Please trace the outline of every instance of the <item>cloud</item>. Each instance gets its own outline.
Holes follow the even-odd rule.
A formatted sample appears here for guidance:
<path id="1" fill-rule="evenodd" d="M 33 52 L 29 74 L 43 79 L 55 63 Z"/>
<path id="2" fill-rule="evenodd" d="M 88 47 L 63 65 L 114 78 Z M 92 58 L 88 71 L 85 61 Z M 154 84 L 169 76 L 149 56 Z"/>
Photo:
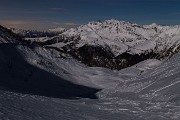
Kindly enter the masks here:
<path id="1" fill-rule="evenodd" d="M 71 22 L 67 22 L 65 23 L 64 24 L 64 25 L 69 26 L 77 26 L 81 24 Z"/>
<path id="2" fill-rule="evenodd" d="M 50 8 L 50 10 L 61 11 L 66 11 L 68 9 L 62 8 Z"/>

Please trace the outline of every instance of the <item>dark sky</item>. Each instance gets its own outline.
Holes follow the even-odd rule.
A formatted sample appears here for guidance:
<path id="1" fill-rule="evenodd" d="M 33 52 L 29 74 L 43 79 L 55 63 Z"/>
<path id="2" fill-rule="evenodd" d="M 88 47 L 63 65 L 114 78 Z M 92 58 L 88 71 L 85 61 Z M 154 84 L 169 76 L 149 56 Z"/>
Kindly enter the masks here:
<path id="1" fill-rule="evenodd" d="M 11 27 L 29 29 L 40 29 L 40 30 L 57 27 L 57 26 L 64 27 L 75 27 L 81 24 L 88 23 L 86 22 L 92 21 L 110 19 L 114 18 L 115 19 L 133 22 L 140 24 L 149 24 L 155 22 L 161 24 L 169 24 L 173 25 L 176 24 L 180 24 L 180 0 L 0 0 L 0 24 L 7 27 Z"/>

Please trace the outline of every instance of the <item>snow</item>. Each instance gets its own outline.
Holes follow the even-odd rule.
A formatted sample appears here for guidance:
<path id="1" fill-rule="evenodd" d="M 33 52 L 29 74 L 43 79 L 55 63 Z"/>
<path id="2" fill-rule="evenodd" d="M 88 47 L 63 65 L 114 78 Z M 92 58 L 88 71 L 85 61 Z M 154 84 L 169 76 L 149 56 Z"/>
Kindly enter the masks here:
<path id="1" fill-rule="evenodd" d="M 102 109 L 112 109 L 111 112 L 113 111 L 118 113 L 122 111 L 122 109 L 128 109 L 123 111 L 126 113 L 130 113 L 129 112 L 136 115 L 140 115 L 143 119 L 151 120 L 156 119 L 161 120 L 176 120 L 180 119 L 179 113 L 180 111 L 179 97 L 180 97 L 179 87 L 180 79 L 179 68 L 180 70 L 179 64 L 180 54 L 178 54 L 172 58 L 171 59 L 164 62 L 160 65 L 155 68 L 149 70 L 144 73 L 140 76 L 133 77 L 129 79 L 128 79 L 123 83 L 118 84 L 117 86 L 112 89 L 105 89 L 102 91 L 98 93 L 100 99 L 105 100 L 106 98 L 105 102 L 109 101 L 109 105 L 101 105 Z M 154 62 L 150 63 L 152 65 L 157 62 Z M 128 68 L 132 71 L 134 69 Z"/>
<path id="2" fill-rule="evenodd" d="M 153 51 L 155 49 L 156 45 L 157 44 L 153 41 L 145 41 L 141 43 L 142 42 L 140 42 L 135 45 L 130 49 L 130 53 L 139 54 L 143 52 L 141 51 L 151 51 L 152 50 Z"/>
<path id="3" fill-rule="evenodd" d="M 162 63 L 161 61 L 154 59 L 150 59 L 128 68 L 119 71 L 98 67 L 88 67 L 71 58 L 61 58 L 60 53 L 54 50 L 49 50 L 39 47 L 29 47 L 18 45 L 8 45 L 0 44 L 0 74 L 1 78 L 0 93 L 0 118 L 13 120 L 16 119 L 22 119 L 47 120 L 51 119 L 56 120 L 62 119 L 66 120 L 71 119 L 76 120 L 90 119 L 88 120 L 97 119 L 103 120 L 106 119 L 118 120 L 120 117 L 124 120 L 152 120 L 156 119 L 161 120 L 180 120 L 179 91 L 180 79 L 179 72 L 180 66 L 179 64 L 180 54 L 175 55 L 170 59 Z M 83 95 L 91 94 L 90 89 L 102 89 L 101 91 L 97 91 L 96 95 L 98 99 L 83 98 Z M 10 60 L 13 64 L 12 68 L 8 68 L 7 63 Z M 81 85 L 79 87 L 72 87 L 77 85 Z M 45 94 L 48 90 L 50 94 Z M 30 74 L 31 69 L 34 73 Z M 86 86 L 88 88 L 83 88 L 82 86 Z M 71 87 L 67 86 L 71 83 Z M 81 97 L 77 95 L 81 93 Z M 27 90 L 26 93 L 22 91 Z M 66 93 L 65 97 L 63 93 Z M 55 97 L 56 93 L 58 96 Z"/>

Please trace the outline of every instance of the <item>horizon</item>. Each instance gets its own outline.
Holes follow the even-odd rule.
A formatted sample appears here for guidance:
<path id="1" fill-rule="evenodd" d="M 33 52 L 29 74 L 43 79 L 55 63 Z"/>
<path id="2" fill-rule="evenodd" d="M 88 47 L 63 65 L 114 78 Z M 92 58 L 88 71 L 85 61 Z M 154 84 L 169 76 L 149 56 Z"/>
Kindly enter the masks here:
<path id="1" fill-rule="evenodd" d="M 180 12 L 179 5 L 180 1 L 176 0 L 145 0 L 147 1 L 141 0 L 101 0 L 97 1 L 93 0 L 89 1 L 90 0 L 76 0 L 76 3 L 72 0 L 60 0 L 62 1 L 56 0 L 52 1 L 48 0 L 18 0 L 14 3 L 13 0 L 4 0 L 0 5 L 0 10 L 1 14 L 0 19 L 0 25 L 10 28 L 22 29 L 41 30 L 46 30 L 55 28 L 60 27 L 68 29 L 74 27 L 93 21 L 102 20 L 102 21 L 112 19 L 134 23 L 140 24 L 141 25 L 154 23 L 166 25 L 180 25 Z"/>

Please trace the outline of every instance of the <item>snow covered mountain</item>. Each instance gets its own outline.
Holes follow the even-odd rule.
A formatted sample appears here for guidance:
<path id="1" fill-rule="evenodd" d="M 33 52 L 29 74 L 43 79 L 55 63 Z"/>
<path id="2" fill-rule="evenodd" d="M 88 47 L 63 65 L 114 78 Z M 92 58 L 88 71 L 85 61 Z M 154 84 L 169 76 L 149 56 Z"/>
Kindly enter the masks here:
<path id="1" fill-rule="evenodd" d="M 159 59 L 172 56 L 175 53 L 180 50 L 180 26 L 176 25 L 177 26 L 164 26 L 158 25 L 154 23 L 150 25 L 139 25 L 131 23 L 112 19 L 113 20 L 107 20 L 103 22 L 91 22 L 85 25 L 83 25 L 77 28 L 73 28 L 67 31 L 56 37 L 51 38 L 43 44 L 50 48 L 54 48 L 69 54 L 73 56 L 73 57 L 90 66 L 94 66 L 105 67 L 113 69 L 121 69 L 130 66 L 146 59 L 153 58 L 157 58 Z"/>
<path id="2" fill-rule="evenodd" d="M 108 49 L 112 52 L 114 56 L 117 56 L 125 52 L 127 52 L 131 54 L 140 54 L 145 52 L 154 51 L 158 51 L 156 52 L 162 51 L 166 49 L 168 49 L 174 45 L 177 46 L 180 44 L 179 42 L 180 30 L 180 26 L 163 26 L 157 25 L 154 23 L 150 25 L 145 25 L 143 26 L 127 22 L 115 20 L 111 19 L 113 20 L 107 20 L 103 22 L 91 22 L 86 25 L 83 25 L 77 28 L 73 28 L 63 33 L 64 36 L 69 37 L 76 36 L 80 36 L 80 40 L 76 43 L 76 47 L 81 47 L 86 44 L 91 45 L 98 45 Z"/>

